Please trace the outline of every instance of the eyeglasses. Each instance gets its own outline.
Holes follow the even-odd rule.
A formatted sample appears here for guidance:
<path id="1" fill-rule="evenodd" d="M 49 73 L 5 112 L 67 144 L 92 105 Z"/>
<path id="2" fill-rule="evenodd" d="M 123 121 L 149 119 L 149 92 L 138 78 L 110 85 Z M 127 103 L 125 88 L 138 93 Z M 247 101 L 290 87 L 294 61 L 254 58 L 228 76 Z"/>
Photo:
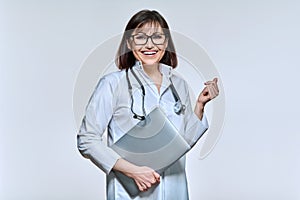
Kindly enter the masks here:
<path id="1" fill-rule="evenodd" d="M 137 33 L 139 34 L 132 35 L 133 40 L 136 45 L 145 45 L 148 41 L 149 38 L 151 38 L 152 43 L 156 45 L 160 45 L 164 44 L 166 39 L 166 35 L 161 33 L 154 33 L 153 35 L 149 36 L 144 33 Z"/>

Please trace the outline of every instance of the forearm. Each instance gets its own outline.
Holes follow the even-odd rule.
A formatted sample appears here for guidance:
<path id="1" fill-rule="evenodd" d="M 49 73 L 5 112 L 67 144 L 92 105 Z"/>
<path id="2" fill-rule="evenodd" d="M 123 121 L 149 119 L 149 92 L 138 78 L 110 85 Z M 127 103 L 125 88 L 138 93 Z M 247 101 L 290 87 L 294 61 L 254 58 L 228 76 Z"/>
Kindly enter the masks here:
<path id="1" fill-rule="evenodd" d="M 94 164 L 107 174 L 109 174 L 115 163 L 120 157 L 119 155 L 110 148 L 106 146 L 106 144 L 98 137 L 88 132 L 80 132 L 77 137 L 77 141 L 78 149 L 82 155 L 86 158 L 90 159 Z"/>
<path id="2" fill-rule="evenodd" d="M 202 103 L 197 102 L 195 106 L 194 112 L 199 119 L 202 120 L 204 112 L 204 104 Z"/>
<path id="3" fill-rule="evenodd" d="M 133 178 L 138 187 L 140 191 L 144 191 L 151 187 L 154 184 L 159 182 L 160 180 L 160 175 L 152 169 L 148 167 L 144 166 L 140 167 L 133 164 L 129 162 L 124 159 L 120 158 L 121 159 L 118 159 L 113 168 L 113 170 L 116 170 L 122 173 L 131 178 Z"/>
<path id="4" fill-rule="evenodd" d="M 130 177 L 132 176 L 131 174 L 135 171 L 137 170 L 137 166 L 129 162 L 122 158 L 121 158 L 119 159 L 118 159 L 113 167 L 113 170 L 119 171 Z"/>

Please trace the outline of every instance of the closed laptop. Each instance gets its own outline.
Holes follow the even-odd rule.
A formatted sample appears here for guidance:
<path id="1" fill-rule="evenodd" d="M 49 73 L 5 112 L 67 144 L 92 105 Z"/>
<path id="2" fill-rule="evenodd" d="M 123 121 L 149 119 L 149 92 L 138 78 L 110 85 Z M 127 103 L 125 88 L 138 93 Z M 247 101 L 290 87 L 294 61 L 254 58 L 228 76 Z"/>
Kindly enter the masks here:
<path id="1" fill-rule="evenodd" d="M 161 172 L 184 155 L 190 148 L 188 144 L 180 134 L 174 125 L 168 119 L 160 108 L 156 107 L 146 116 L 145 120 L 141 121 L 129 131 L 114 144 L 110 147 L 113 149 L 126 160 L 138 166 L 147 166 L 153 169 L 159 173 Z M 116 176 L 130 195 L 135 197 L 140 192 L 133 179 L 130 178 L 119 172 L 115 171 Z"/>

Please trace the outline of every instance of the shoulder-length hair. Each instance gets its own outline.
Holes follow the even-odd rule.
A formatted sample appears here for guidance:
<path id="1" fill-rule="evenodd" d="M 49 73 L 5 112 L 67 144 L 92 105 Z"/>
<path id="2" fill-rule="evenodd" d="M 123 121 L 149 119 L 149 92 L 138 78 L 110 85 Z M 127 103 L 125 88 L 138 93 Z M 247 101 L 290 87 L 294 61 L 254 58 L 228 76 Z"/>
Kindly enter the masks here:
<path id="1" fill-rule="evenodd" d="M 129 21 L 125 29 L 116 57 L 116 64 L 120 70 L 125 69 L 131 68 L 135 64 L 136 60 L 134 56 L 132 51 L 128 48 L 127 43 L 133 32 L 137 28 L 139 28 L 149 23 L 156 25 L 160 25 L 164 33 L 167 37 L 168 41 L 168 45 L 165 51 L 165 53 L 160 62 L 161 63 L 168 65 L 174 68 L 177 66 L 177 56 L 175 50 L 174 44 L 170 32 L 169 27 L 166 21 L 157 11 L 153 10 L 141 10 L 133 16 Z"/>

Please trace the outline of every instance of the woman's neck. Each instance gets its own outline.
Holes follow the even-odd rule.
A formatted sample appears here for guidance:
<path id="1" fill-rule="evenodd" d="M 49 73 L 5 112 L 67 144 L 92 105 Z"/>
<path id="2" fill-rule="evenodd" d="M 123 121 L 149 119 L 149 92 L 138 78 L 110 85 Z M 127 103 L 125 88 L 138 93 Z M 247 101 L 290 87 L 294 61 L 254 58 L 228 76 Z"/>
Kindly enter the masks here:
<path id="1" fill-rule="evenodd" d="M 153 77 L 161 74 L 159 70 L 159 65 L 160 64 L 156 63 L 152 65 L 149 65 L 143 64 L 143 69 L 147 74 L 149 77 Z"/>
<path id="2" fill-rule="evenodd" d="M 159 69 L 159 64 L 157 63 L 153 65 L 147 65 L 143 64 L 143 69 L 145 72 L 152 80 L 156 86 L 158 91 L 158 93 L 160 93 L 160 89 L 162 81 L 162 75 Z"/>

